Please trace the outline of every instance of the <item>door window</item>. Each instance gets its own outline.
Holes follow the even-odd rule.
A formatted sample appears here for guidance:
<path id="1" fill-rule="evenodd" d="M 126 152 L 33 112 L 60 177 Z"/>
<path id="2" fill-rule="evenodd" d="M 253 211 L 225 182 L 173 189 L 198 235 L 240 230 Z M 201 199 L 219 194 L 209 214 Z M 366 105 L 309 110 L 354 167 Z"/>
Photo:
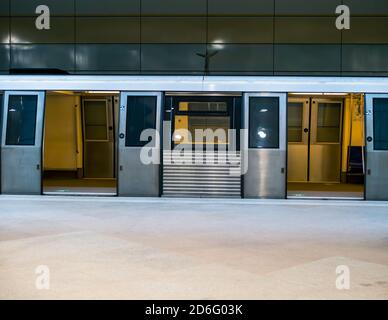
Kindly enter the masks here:
<path id="1" fill-rule="evenodd" d="M 37 113 L 37 108 L 38 96 L 34 95 L 10 95 L 8 103 L 7 116 L 6 145 L 22 145 L 26 146 L 35 144 L 36 119 Z"/>
<path id="2" fill-rule="evenodd" d="M 388 150 L 388 126 L 387 128 L 388 120 L 388 98 L 381 99 L 383 98 L 376 98 L 373 102 L 373 111 L 374 143 L 374 150 Z"/>
<path id="3" fill-rule="evenodd" d="M 250 97 L 249 102 L 249 148 L 279 148 L 279 97 Z"/>
<path id="4" fill-rule="evenodd" d="M 141 141 L 140 138 L 142 131 L 148 129 L 156 129 L 156 120 L 157 100 L 157 96 L 128 96 L 127 101 L 126 133 L 126 147 L 141 147 L 147 144 L 149 141 Z"/>
<path id="5" fill-rule="evenodd" d="M 299 102 L 292 102 L 288 103 L 288 141 L 293 143 L 297 143 L 302 142 L 303 138 L 302 136 L 303 124 L 303 110 L 304 104 Z"/>
<path id="6" fill-rule="evenodd" d="M 316 141 L 319 143 L 340 143 L 341 117 L 341 111 L 342 105 L 339 103 L 319 103 L 318 107 L 317 126 L 317 134 Z"/>
<path id="7" fill-rule="evenodd" d="M 90 141 L 108 141 L 107 111 L 107 105 L 106 100 L 84 100 L 84 112 L 85 134 L 85 140 Z"/>

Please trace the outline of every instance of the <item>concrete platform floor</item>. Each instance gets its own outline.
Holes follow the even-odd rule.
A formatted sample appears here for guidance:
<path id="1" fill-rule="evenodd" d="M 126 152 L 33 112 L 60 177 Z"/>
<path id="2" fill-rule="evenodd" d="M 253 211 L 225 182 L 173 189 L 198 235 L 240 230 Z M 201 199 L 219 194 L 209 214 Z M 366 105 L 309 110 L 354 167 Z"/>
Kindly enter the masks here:
<path id="1" fill-rule="evenodd" d="M 278 201 L 207 199 L 140 199 L 34 196 L 0 196 L 0 299 L 7 299 L 212 299 L 388 299 L 388 202 L 282 200 Z M 346 265 L 350 272 L 350 290 L 336 289 L 336 267 Z M 50 273 L 50 289 L 36 289 L 36 267 L 47 266 Z"/>

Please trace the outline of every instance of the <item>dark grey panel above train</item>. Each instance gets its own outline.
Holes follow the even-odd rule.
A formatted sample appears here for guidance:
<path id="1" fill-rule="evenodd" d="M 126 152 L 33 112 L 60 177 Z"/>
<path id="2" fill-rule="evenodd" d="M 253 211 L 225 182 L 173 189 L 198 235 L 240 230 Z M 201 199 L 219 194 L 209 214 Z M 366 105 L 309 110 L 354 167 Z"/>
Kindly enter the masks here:
<path id="1" fill-rule="evenodd" d="M 102 0 L 76 0 L 76 7 L 75 9 L 76 15 L 87 16 L 117 16 L 136 15 L 140 15 L 140 0 L 108 0 L 110 1 Z"/>
<path id="2" fill-rule="evenodd" d="M 262 0 L 258 1 L 246 0 L 208 0 L 208 11 L 209 15 L 250 15 L 248 16 L 257 15 L 273 15 L 274 11 L 274 0 Z"/>
<path id="3" fill-rule="evenodd" d="M 1 17 L 0 17 L 0 43 L 9 43 L 9 35 L 10 37 L 9 30 L 9 18 Z"/>
<path id="4" fill-rule="evenodd" d="M 53 16 L 71 15 L 70 16 L 74 15 L 74 1 L 64 0 L 43 0 L 45 1 L 39 0 L 11 0 L 11 16 L 36 16 L 36 8 L 40 5 L 46 5 L 50 10 L 50 14 Z M 2 3 L 4 0 L 1 0 Z"/>
<path id="5" fill-rule="evenodd" d="M 9 16 L 9 0 L 3 0 L 1 1 L 0 2 L 0 16 Z"/>
<path id="6" fill-rule="evenodd" d="M 354 15 L 388 15 L 388 1 L 384 0 L 343 0 L 343 4 L 349 6 L 351 14 Z"/>
<path id="7" fill-rule="evenodd" d="M 230 71 L 257 72 L 265 72 L 272 71 L 273 65 L 273 45 L 255 44 L 257 45 L 249 44 L 238 44 L 236 45 L 230 44 L 224 45 L 209 45 L 209 53 L 216 54 L 210 59 L 209 66 L 209 71 L 222 71 L 226 72 Z"/>
<path id="8" fill-rule="evenodd" d="M 351 20 L 351 28 L 343 32 L 343 43 L 354 44 L 370 44 L 368 43 L 383 44 L 388 43 L 388 17 L 353 17 Z"/>
<path id="9" fill-rule="evenodd" d="M 162 0 L 164 1 L 156 0 L 142 0 L 141 7 L 142 15 L 163 15 L 167 16 L 182 15 L 194 15 L 192 16 L 201 15 L 207 15 L 207 0 Z"/>
<path id="10" fill-rule="evenodd" d="M 142 47 L 141 57 L 142 57 L 141 63 L 142 71 L 155 72 L 161 71 L 174 73 L 175 72 L 203 72 L 205 63 L 204 59 L 197 54 L 206 54 L 206 45 L 196 44 L 143 44 Z"/>
<path id="11" fill-rule="evenodd" d="M 80 44 L 76 46 L 76 71 L 119 71 L 123 72 L 128 71 L 140 71 L 140 46 L 136 44 L 106 44 L 102 45 L 96 44 Z"/>
<path id="12" fill-rule="evenodd" d="M 140 17 L 76 17 L 76 42 L 79 43 L 140 43 Z"/>
<path id="13" fill-rule="evenodd" d="M 33 68 L 46 69 L 59 69 L 67 71 L 72 71 L 74 68 L 74 46 L 65 44 L 60 45 L 56 44 L 20 44 L 11 46 L 12 62 L 11 68 L 18 69 L 29 69 Z"/>
<path id="14" fill-rule="evenodd" d="M 341 43 L 341 31 L 336 28 L 335 23 L 335 17 L 275 17 L 275 42 L 278 43 L 316 43 L 320 44 L 331 43 Z"/>
<path id="15" fill-rule="evenodd" d="M 40 43 L 74 43 L 75 40 L 74 35 L 74 18 L 70 17 L 51 17 L 50 30 L 38 30 L 35 26 L 35 17 L 13 17 L 11 20 L 11 39 L 12 43 L 23 43 L 27 44 Z"/>
<path id="16" fill-rule="evenodd" d="M 142 17 L 141 37 L 143 43 L 206 43 L 206 17 Z"/>
<path id="17" fill-rule="evenodd" d="M 209 43 L 215 43 L 219 42 L 226 43 L 273 43 L 273 17 L 209 17 L 208 22 L 208 39 Z"/>
<path id="18" fill-rule="evenodd" d="M 331 73 L 347 75 L 351 73 L 386 75 L 386 46 L 388 41 L 388 1 L 379 0 L 213 0 L 47 0 L 43 2 L 36 0 L 0 0 L 0 44 L 19 44 L 11 52 L 11 56 L 1 61 L 1 73 L 10 69 L 6 67 L 12 61 L 12 68 L 39 68 L 46 67 L 86 73 L 107 73 L 111 71 L 124 73 L 203 73 L 206 69 L 205 59 L 197 55 L 206 53 L 206 48 L 218 53 L 207 62 L 208 71 L 214 73 L 289 75 L 296 74 L 324 75 Z M 351 30 L 338 30 L 335 25 L 336 17 L 335 8 L 342 3 L 349 5 L 351 13 Z M 50 30 L 37 30 L 35 26 L 36 7 L 41 4 L 49 5 L 51 13 Z M 2 55 L 7 57 L 8 47 L 1 47 Z M 75 51 L 80 55 L 75 68 Z M 47 43 L 49 49 L 41 52 Z"/>
<path id="19" fill-rule="evenodd" d="M 10 57 L 10 46 L 8 45 L 4 45 L 0 44 L 0 70 L 4 70 L 4 71 L 9 69 Z"/>
<path id="20" fill-rule="evenodd" d="M 309 15 L 330 15 L 334 16 L 337 6 L 341 5 L 341 1 L 335 0 L 323 0 L 319 1 L 313 0 L 276 0 L 275 5 L 275 15 L 296 15 L 300 16 Z"/>
<path id="21" fill-rule="evenodd" d="M 339 72 L 341 68 L 341 45 L 275 45 L 275 71 L 280 72 L 288 71 L 301 72 L 305 71 L 312 72 Z"/>
<path id="22" fill-rule="evenodd" d="M 343 45 L 342 52 L 342 60 L 343 62 L 342 71 L 349 72 L 388 72 L 388 45 Z"/>

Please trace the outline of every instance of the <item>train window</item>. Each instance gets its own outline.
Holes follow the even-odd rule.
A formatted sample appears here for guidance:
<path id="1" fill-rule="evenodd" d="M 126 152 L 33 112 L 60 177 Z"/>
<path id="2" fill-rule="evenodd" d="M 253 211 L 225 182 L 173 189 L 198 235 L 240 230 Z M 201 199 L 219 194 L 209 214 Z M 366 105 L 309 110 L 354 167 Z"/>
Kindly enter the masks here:
<path id="1" fill-rule="evenodd" d="M 8 103 L 7 118 L 6 145 L 35 145 L 35 136 L 36 122 L 38 95 L 10 95 Z"/>
<path id="2" fill-rule="evenodd" d="M 142 131 L 148 129 L 156 129 L 156 120 L 157 98 L 156 96 L 128 96 L 127 103 L 126 131 L 126 147 L 141 147 L 147 144 L 149 141 L 141 141 L 140 138 Z"/>
<path id="3" fill-rule="evenodd" d="M 249 101 L 249 148 L 279 148 L 279 98 L 275 97 L 251 97 Z"/>
<path id="4" fill-rule="evenodd" d="M 341 115 L 342 103 L 318 103 L 317 135 L 316 140 L 320 143 L 339 143 L 341 135 Z"/>
<path id="5" fill-rule="evenodd" d="M 303 112 L 304 104 L 299 102 L 290 102 L 292 103 L 288 103 L 288 141 L 292 143 L 298 143 L 303 141 L 303 135 L 302 137 L 303 127 Z"/>
<path id="6" fill-rule="evenodd" d="M 387 126 L 388 120 L 388 99 L 386 98 L 383 99 L 379 98 L 378 99 L 374 99 L 373 104 L 374 105 L 373 110 L 373 115 L 374 139 L 374 150 L 388 150 L 388 130 Z"/>
<path id="7" fill-rule="evenodd" d="M 84 100 L 83 108 L 84 124 L 84 131 L 85 139 L 91 141 L 108 141 L 108 121 L 107 100 Z"/>

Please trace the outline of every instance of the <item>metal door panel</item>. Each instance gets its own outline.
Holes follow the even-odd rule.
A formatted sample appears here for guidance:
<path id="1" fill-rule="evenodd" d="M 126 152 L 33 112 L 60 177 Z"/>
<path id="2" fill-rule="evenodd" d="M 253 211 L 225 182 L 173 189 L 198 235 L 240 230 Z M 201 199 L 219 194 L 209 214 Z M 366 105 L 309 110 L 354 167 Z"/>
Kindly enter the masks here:
<path id="1" fill-rule="evenodd" d="M 340 146 L 332 145 L 327 145 L 311 144 L 310 149 L 310 182 L 340 182 L 340 178 L 341 150 Z"/>
<path id="2" fill-rule="evenodd" d="M 308 178 L 308 146 L 295 144 L 289 144 L 288 147 L 288 161 L 287 159 L 288 165 L 287 178 L 288 182 L 307 182 Z"/>
<path id="3" fill-rule="evenodd" d="M 143 147 L 130 147 L 126 146 L 127 112 L 128 111 L 127 100 L 129 96 L 137 97 L 154 96 L 156 99 L 156 131 L 160 133 L 161 111 L 162 92 L 122 92 L 120 98 L 119 129 L 118 151 L 119 155 L 118 160 L 118 166 L 119 170 L 118 177 L 118 192 L 119 196 L 151 196 L 156 197 L 160 195 L 160 181 L 159 177 L 160 173 L 160 164 L 143 164 L 140 158 L 140 153 Z M 156 154 L 160 155 L 160 141 L 156 141 L 156 145 L 153 149 Z"/>
<path id="4" fill-rule="evenodd" d="M 286 151 L 284 150 L 260 150 L 248 149 L 248 169 L 247 173 L 244 177 L 244 197 L 249 198 L 266 198 L 275 199 L 277 198 L 284 199 L 286 187 L 285 171 Z"/>
<path id="5" fill-rule="evenodd" d="M 286 198 L 286 174 L 287 122 L 286 112 L 287 106 L 287 94 L 277 93 L 244 93 L 244 128 L 249 129 L 244 132 L 243 150 L 242 155 L 248 157 L 247 166 L 247 171 L 244 177 L 244 197 L 249 198 Z M 249 141 L 248 137 L 249 133 L 250 101 L 251 97 L 264 97 L 262 98 L 274 97 L 279 99 L 279 130 L 278 134 L 279 138 L 279 144 L 277 148 L 249 148 Z"/>
<path id="6" fill-rule="evenodd" d="M 340 182 L 341 160 L 342 125 L 343 102 L 329 99 L 316 99 L 312 100 L 311 113 L 310 158 L 309 181 L 314 182 Z M 337 130 L 334 141 L 326 141 L 323 137 L 321 142 L 319 138 L 318 126 L 319 108 L 324 106 L 322 104 L 329 105 L 333 108 L 335 108 L 337 104 L 339 108 L 338 115 L 338 119 L 334 119 L 338 122 L 338 128 L 330 128 L 330 130 Z"/>
<path id="7" fill-rule="evenodd" d="M 6 194 L 41 194 L 41 173 L 43 120 L 45 92 L 15 91 L 5 92 L 4 100 L 3 129 L 1 148 L 1 173 L 2 192 Z M 35 128 L 35 138 L 33 144 L 29 145 L 7 145 L 6 142 L 9 98 L 13 96 L 37 96 L 36 109 Z"/>
<path id="8" fill-rule="evenodd" d="M 309 130 L 310 114 L 309 99 L 303 99 L 290 98 L 288 101 L 288 122 L 290 119 L 290 103 L 296 103 L 301 104 L 302 108 L 301 119 L 300 137 L 300 141 L 292 141 L 290 137 L 290 132 L 288 135 L 288 163 L 287 178 L 289 182 L 306 182 L 308 179 L 308 168 Z M 288 123 L 288 130 L 290 130 L 290 123 Z"/>
<path id="9" fill-rule="evenodd" d="M 388 200 L 388 172 L 387 168 L 388 160 L 388 150 L 378 150 L 375 147 L 375 140 L 374 129 L 375 121 L 379 120 L 374 118 L 374 110 L 376 99 L 387 99 L 387 110 L 388 108 L 388 94 L 366 94 L 365 99 L 366 109 L 366 117 L 365 115 L 366 123 L 366 163 L 367 167 L 365 181 L 365 192 L 366 200 Z"/>

